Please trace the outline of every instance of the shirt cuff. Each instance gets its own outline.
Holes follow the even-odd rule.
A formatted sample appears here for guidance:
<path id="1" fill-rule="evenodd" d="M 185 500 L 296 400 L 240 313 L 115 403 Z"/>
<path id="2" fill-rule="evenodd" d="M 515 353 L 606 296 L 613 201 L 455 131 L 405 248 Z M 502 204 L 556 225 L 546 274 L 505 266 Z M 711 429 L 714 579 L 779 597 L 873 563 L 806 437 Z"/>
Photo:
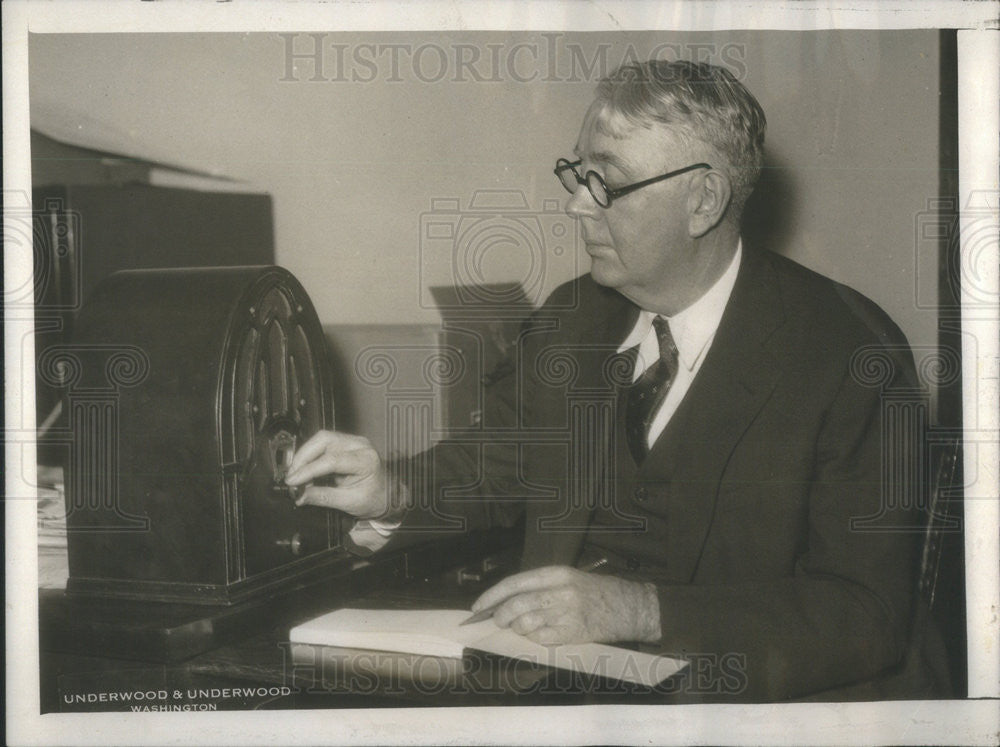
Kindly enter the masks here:
<path id="1" fill-rule="evenodd" d="M 359 547 L 375 552 L 387 544 L 394 530 L 400 526 L 401 521 L 358 520 L 348 533 L 351 541 Z"/>
<path id="2" fill-rule="evenodd" d="M 392 535 L 400 526 L 410 503 L 410 493 L 406 483 L 401 480 L 395 469 L 390 466 L 389 483 L 390 488 L 389 509 L 383 517 L 375 519 L 362 519 L 356 520 L 347 537 L 349 543 L 356 548 L 372 553 L 384 547 L 389 541 Z"/>

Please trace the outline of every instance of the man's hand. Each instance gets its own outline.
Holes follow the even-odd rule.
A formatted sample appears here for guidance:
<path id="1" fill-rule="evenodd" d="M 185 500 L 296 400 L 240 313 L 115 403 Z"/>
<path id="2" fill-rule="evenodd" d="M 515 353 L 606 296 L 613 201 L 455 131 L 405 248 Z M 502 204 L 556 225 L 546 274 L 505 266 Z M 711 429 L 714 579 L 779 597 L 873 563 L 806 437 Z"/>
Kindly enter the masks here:
<path id="1" fill-rule="evenodd" d="M 659 604 L 655 587 L 651 584 L 630 581 L 611 576 L 591 574 L 565 566 L 551 566 L 516 574 L 506 578 L 482 594 L 472 606 L 473 613 L 499 604 L 492 617 L 499 627 L 508 627 L 536 642 L 544 644 L 630 641 L 653 642 L 660 639 Z"/>
<path id="2" fill-rule="evenodd" d="M 385 470 L 378 454 L 366 438 L 329 431 L 320 431 L 299 448 L 293 458 L 284 482 L 291 486 L 307 486 L 296 501 L 296 505 L 314 505 L 341 510 L 360 519 L 373 519 L 385 516 L 390 511 L 390 498 Z M 321 477 L 327 478 L 326 485 L 309 484 Z"/>

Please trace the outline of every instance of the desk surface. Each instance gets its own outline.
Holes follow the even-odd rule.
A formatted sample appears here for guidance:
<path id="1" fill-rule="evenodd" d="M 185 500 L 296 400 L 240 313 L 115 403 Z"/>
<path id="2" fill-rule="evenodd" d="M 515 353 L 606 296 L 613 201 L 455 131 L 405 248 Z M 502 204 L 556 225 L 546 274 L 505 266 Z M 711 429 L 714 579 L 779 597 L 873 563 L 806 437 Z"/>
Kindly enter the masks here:
<path id="1" fill-rule="evenodd" d="M 291 708 L 342 708 L 511 705 L 552 705 L 598 703 L 675 702 L 679 684 L 669 681 L 656 689 L 639 688 L 470 651 L 462 661 L 330 648 L 308 661 L 293 661 L 287 630 L 316 612 L 300 619 L 294 617 L 255 635 L 236 636 L 228 643 L 180 662 L 164 663 L 42 651 L 42 712 L 119 711 L 166 708 L 173 710 L 234 710 Z M 449 607 L 466 609 L 481 591 L 511 569 L 516 550 L 494 557 L 495 572 L 459 583 L 459 569 L 451 569 L 398 586 L 384 585 L 345 600 L 340 606 L 383 608 Z"/>

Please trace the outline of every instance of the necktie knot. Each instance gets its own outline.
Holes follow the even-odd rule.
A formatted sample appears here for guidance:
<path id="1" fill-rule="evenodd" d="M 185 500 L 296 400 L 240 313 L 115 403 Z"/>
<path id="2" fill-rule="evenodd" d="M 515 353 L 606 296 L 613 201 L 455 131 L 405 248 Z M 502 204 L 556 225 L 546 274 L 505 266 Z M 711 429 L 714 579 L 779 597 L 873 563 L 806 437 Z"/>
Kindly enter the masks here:
<path id="1" fill-rule="evenodd" d="M 653 327 L 656 334 L 659 348 L 659 360 L 667 366 L 672 378 L 676 372 L 678 357 L 678 351 L 667 320 L 660 316 L 656 316 L 653 321 Z"/>

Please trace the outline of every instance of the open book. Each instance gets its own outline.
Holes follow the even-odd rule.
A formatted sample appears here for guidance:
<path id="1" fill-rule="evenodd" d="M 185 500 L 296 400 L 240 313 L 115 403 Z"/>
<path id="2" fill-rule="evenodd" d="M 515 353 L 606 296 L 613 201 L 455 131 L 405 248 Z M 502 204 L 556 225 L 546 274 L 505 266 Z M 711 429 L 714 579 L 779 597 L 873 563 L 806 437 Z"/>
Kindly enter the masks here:
<path id="1" fill-rule="evenodd" d="M 290 643 L 398 652 L 418 655 L 460 659 L 466 649 L 473 649 L 533 663 L 645 686 L 652 686 L 674 675 L 688 664 L 684 661 L 601 644 L 570 644 L 551 646 L 537 644 L 509 629 L 499 628 L 491 619 L 463 626 L 459 624 L 471 614 L 466 610 L 384 610 L 342 609 L 321 616 L 290 630 Z"/>

